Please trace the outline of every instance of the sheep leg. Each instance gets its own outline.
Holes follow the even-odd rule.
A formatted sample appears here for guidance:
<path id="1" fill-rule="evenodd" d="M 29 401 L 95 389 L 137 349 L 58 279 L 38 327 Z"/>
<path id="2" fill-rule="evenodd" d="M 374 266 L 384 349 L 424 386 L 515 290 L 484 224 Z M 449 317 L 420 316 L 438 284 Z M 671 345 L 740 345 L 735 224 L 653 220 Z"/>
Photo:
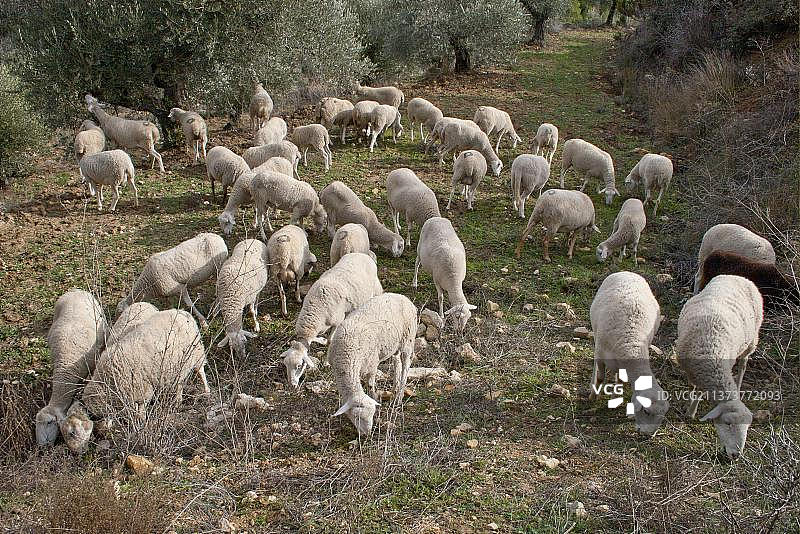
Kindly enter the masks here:
<path id="1" fill-rule="evenodd" d="M 695 395 L 696 390 L 696 386 L 693 386 L 692 393 L 690 396 L 690 402 L 686 412 L 686 415 L 691 418 L 694 419 L 696 416 L 697 409 L 700 401 L 699 396 Z"/>
<path id="2" fill-rule="evenodd" d="M 653 216 L 653 218 L 656 218 L 657 214 L 657 210 L 660 204 L 663 193 L 665 188 L 662 187 L 660 190 L 658 195 L 654 203 Z"/>
<path id="3" fill-rule="evenodd" d="M 278 287 L 280 296 L 281 306 L 281 312 L 283 316 L 287 316 L 288 314 L 286 298 L 285 291 L 282 281 L 278 281 Z"/>
<path id="4" fill-rule="evenodd" d="M 535 222 L 533 219 L 533 213 L 525 228 L 515 249 L 515 256 L 519 259 L 525 241 L 532 230 L 534 226 Z"/>
<path id="5" fill-rule="evenodd" d="M 103 209 L 103 195 L 102 184 L 98 189 L 97 193 L 97 197 L 98 211 L 102 211 Z"/>
<path id="6" fill-rule="evenodd" d="M 568 257 L 570 260 L 573 256 L 574 247 L 578 237 L 578 232 L 577 231 L 573 232 L 572 231 L 569 241 Z"/>
<path id="7" fill-rule="evenodd" d="M 437 290 L 439 307 L 439 312 L 440 317 L 444 320 L 444 294 L 442 288 L 434 281 Z"/>
<path id="8" fill-rule="evenodd" d="M 413 279 L 412 282 L 412 288 L 417 288 L 418 286 L 418 273 L 421 262 L 419 255 L 417 255 L 415 262 L 415 266 Z"/>
<path id="9" fill-rule="evenodd" d="M 270 220 L 270 214 L 272 213 L 272 209 L 273 208 L 269 207 L 265 210 L 265 217 L 267 225 L 268 230 L 273 233 L 274 229 Z"/>
<path id="10" fill-rule="evenodd" d="M 638 247 L 639 239 L 635 240 L 632 246 L 634 259 L 635 265 L 638 266 Z"/>
<path id="11" fill-rule="evenodd" d="M 550 232 L 547 230 L 543 239 L 543 251 L 544 253 L 543 258 L 545 262 L 551 262 L 549 255 L 549 244 L 551 236 Z"/>
<path id="12" fill-rule="evenodd" d="M 304 166 L 307 167 L 308 165 L 307 161 L 307 157 L 308 147 L 305 147 L 303 152 L 303 156 Z"/>
<path id="13" fill-rule="evenodd" d="M 222 204 L 224 206 L 226 204 L 228 195 L 228 185 L 223 185 L 223 189 Z"/>
<path id="14" fill-rule="evenodd" d="M 135 183 L 133 178 L 128 178 L 128 182 L 133 190 L 135 198 L 135 207 L 139 207 L 138 196 L 138 189 Z"/>
<path id="15" fill-rule="evenodd" d="M 465 195 L 467 199 L 467 206 L 468 210 L 472 210 L 473 208 L 473 203 L 475 191 L 475 187 L 473 186 L 468 188 L 465 186 L 466 192 L 465 190 Z"/>
<path id="16" fill-rule="evenodd" d="M 408 217 L 406 221 L 407 229 L 406 246 L 411 246 L 412 242 L 411 241 L 411 225 L 412 225 L 411 221 Z"/>
<path id="17" fill-rule="evenodd" d="M 743 379 L 747 365 L 749 354 L 749 347 L 739 358 L 739 369 L 737 381 L 738 385 L 738 388 L 741 392 L 741 388 Z"/>
<path id="18" fill-rule="evenodd" d="M 201 323 L 201 328 L 205 331 L 208 327 L 206 318 L 198 311 L 190 297 L 186 285 L 181 286 L 181 297 L 183 301 L 185 306 L 189 307 L 192 313 L 197 316 Z"/>
<path id="19" fill-rule="evenodd" d="M 588 183 L 589 178 L 588 174 L 585 174 L 583 183 L 579 189 L 579 191 L 583 192 L 585 188 Z"/>
<path id="20" fill-rule="evenodd" d="M 205 161 L 207 158 L 207 153 L 206 149 L 207 145 L 207 139 L 204 139 L 202 142 L 202 146 L 203 160 Z"/>
<path id="21" fill-rule="evenodd" d="M 371 140 L 369 150 L 370 148 L 370 153 L 372 153 L 377 139 L 378 133 L 379 132 L 373 131 L 371 136 Z"/>
<path id="22" fill-rule="evenodd" d="M 594 362 L 593 371 L 590 386 L 590 392 L 588 400 L 591 401 L 597 396 L 595 392 L 595 388 L 601 384 L 605 377 L 605 365 L 602 360 L 598 359 L 596 355 Z"/>
<path id="23" fill-rule="evenodd" d="M 495 151 L 497 153 L 499 153 L 499 145 L 502 138 L 505 132 L 503 130 L 498 137 L 496 144 Z"/>
<path id="24" fill-rule="evenodd" d="M 554 147 L 550 152 L 549 155 L 549 164 L 552 168 L 552 160 L 556 151 Z"/>
<path id="25" fill-rule="evenodd" d="M 295 297 L 296 301 L 299 305 L 302 301 L 300 286 L 300 278 L 301 280 L 302 273 L 299 274 L 301 275 L 296 274 L 295 277 Z"/>
<path id="26" fill-rule="evenodd" d="M 321 148 L 317 148 L 317 152 L 322 156 L 325 170 L 327 172 L 329 169 L 329 163 L 327 153 L 324 147 L 324 146 Z"/>
<path id="27" fill-rule="evenodd" d="M 627 254 L 627 250 L 626 249 L 627 245 L 623 245 L 622 249 L 620 251 L 619 258 L 620 262 Z"/>
<path id="28" fill-rule="evenodd" d="M 110 212 L 114 212 L 119 199 L 119 184 L 115 183 L 113 187 L 114 198 L 111 205 Z"/>
<path id="29" fill-rule="evenodd" d="M 153 165 L 157 159 L 159 166 L 160 173 L 165 173 L 162 156 L 156 151 L 153 145 L 152 144 L 149 148 L 149 152 L 154 158 Z"/>
<path id="30" fill-rule="evenodd" d="M 210 179 L 211 181 L 212 197 L 212 201 L 216 200 L 215 199 L 215 181 L 213 177 L 213 175 Z"/>
<path id="31" fill-rule="evenodd" d="M 195 140 L 194 155 L 194 165 L 197 165 L 200 156 L 199 155 L 199 140 Z"/>
<path id="32" fill-rule="evenodd" d="M 254 332 L 260 332 L 260 324 L 258 318 L 255 300 L 249 304 L 249 309 L 254 325 Z"/>
<path id="33" fill-rule="evenodd" d="M 400 233 L 401 227 L 400 229 L 399 218 L 399 213 L 398 211 L 394 211 L 390 205 L 389 212 L 390 210 L 390 214 L 394 227 L 395 233 Z"/>
<path id="34" fill-rule="evenodd" d="M 210 394 L 210 389 L 204 367 L 205 363 L 199 365 L 195 370 L 199 377 L 203 386 L 203 390 L 204 394 Z"/>
<path id="35" fill-rule="evenodd" d="M 451 206 L 451 204 L 455 189 L 455 185 L 453 185 L 451 189 L 451 192 L 449 197 L 448 202 L 446 206 L 446 210 L 449 210 Z"/>
<path id="36" fill-rule="evenodd" d="M 341 131 L 341 144 L 343 145 L 345 142 L 346 132 L 346 128 L 348 128 L 344 125 L 343 124 Z"/>
<path id="37" fill-rule="evenodd" d="M 376 374 L 372 373 L 366 376 L 365 376 L 367 383 L 370 396 L 374 398 L 377 397 L 376 378 Z"/>

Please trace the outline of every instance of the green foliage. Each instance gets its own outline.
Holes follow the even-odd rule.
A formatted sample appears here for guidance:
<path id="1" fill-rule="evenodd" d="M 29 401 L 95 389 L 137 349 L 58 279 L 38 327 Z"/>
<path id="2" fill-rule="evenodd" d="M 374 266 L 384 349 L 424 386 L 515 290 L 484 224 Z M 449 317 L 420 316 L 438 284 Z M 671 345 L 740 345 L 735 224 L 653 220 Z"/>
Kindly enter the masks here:
<path id="1" fill-rule="evenodd" d="M 24 172 L 26 159 L 24 155 L 41 144 L 45 136 L 45 131 L 40 121 L 37 113 L 33 111 L 17 78 L 13 76 L 5 65 L 0 64 L 0 186 L 8 183 L 15 176 Z"/>

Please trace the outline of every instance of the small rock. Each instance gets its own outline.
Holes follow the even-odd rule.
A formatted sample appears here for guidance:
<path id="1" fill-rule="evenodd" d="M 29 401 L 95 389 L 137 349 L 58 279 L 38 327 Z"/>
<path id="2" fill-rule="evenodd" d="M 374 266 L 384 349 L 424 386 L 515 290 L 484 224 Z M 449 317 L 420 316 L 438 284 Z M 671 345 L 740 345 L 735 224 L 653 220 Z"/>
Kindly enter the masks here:
<path id="1" fill-rule="evenodd" d="M 564 348 L 570 352 L 570 353 L 574 353 L 576 349 L 575 348 L 570 342 L 562 341 L 557 343 L 556 344 L 556 348 Z"/>
<path id="2" fill-rule="evenodd" d="M 545 319 L 550 321 L 554 320 L 554 317 L 548 313 L 545 315 Z"/>
<path id="3" fill-rule="evenodd" d="M 145 457 L 137 455 L 128 455 L 125 461 L 125 465 L 136 475 L 142 477 L 150 474 L 153 470 L 154 466 L 153 462 Z"/>
<path id="4" fill-rule="evenodd" d="M 564 440 L 567 447 L 573 449 L 580 447 L 582 443 L 579 438 L 565 433 Z"/>
<path id="5" fill-rule="evenodd" d="M 450 382 L 460 382 L 462 379 L 462 374 L 455 370 L 451 370 L 449 377 Z"/>
<path id="6" fill-rule="evenodd" d="M 503 311 L 499 310 L 498 310 L 494 312 L 493 311 L 493 316 L 498 319 L 503 317 L 504 315 Z"/>
<path id="7" fill-rule="evenodd" d="M 433 326 L 440 329 L 442 328 L 444 324 L 443 320 L 440 315 L 432 310 L 425 308 L 420 313 L 420 320 L 424 325 L 429 326 Z"/>
<path id="8" fill-rule="evenodd" d="M 446 369 L 439 367 L 434 368 L 428 367 L 411 367 L 408 371 L 408 380 L 433 379 L 442 379 L 448 377 Z"/>
<path id="9" fill-rule="evenodd" d="M 426 329 L 426 325 L 420 322 L 418 325 L 416 335 L 417 338 L 423 337 L 425 334 Z"/>
<path id="10" fill-rule="evenodd" d="M 415 397 L 417 394 L 415 390 L 409 387 L 404 388 L 404 397 Z"/>
<path id="11" fill-rule="evenodd" d="M 576 337 L 584 339 L 591 339 L 595 336 L 592 331 L 585 327 L 578 327 L 573 330 L 573 333 Z"/>
<path id="12" fill-rule="evenodd" d="M 566 388 L 558 384 L 553 384 L 549 391 L 551 395 L 557 396 L 569 399 L 571 395 L 570 391 Z"/>
<path id="13" fill-rule="evenodd" d="M 656 275 L 656 278 L 659 283 L 665 284 L 673 281 L 673 276 L 667 273 L 660 273 Z"/>
<path id="14" fill-rule="evenodd" d="M 499 527 L 496 523 L 492 522 L 487 525 L 490 530 L 496 531 L 500 528 Z"/>
<path id="15" fill-rule="evenodd" d="M 493 313 L 499 310 L 499 304 L 490 300 L 487 300 L 486 305 L 487 310 L 489 313 Z"/>
<path id="16" fill-rule="evenodd" d="M 264 411 L 267 406 L 265 399 L 260 397 L 254 397 L 244 393 L 240 393 L 236 395 L 235 406 L 236 410 L 248 410 L 248 409 Z"/>
<path id="17" fill-rule="evenodd" d="M 464 361 L 472 363 L 476 363 L 480 362 L 480 356 L 472 347 L 470 343 L 465 343 L 456 349 L 458 354 L 461 356 Z"/>
<path id="18" fill-rule="evenodd" d="M 752 417 L 754 422 L 761 423 L 768 421 L 770 419 L 771 415 L 770 411 L 765 409 L 760 409 L 762 410 L 757 410 L 753 412 Z"/>
<path id="19" fill-rule="evenodd" d="M 534 304 L 530 303 L 525 303 L 522 308 L 523 311 L 528 313 L 534 311 L 535 307 Z"/>
<path id="20" fill-rule="evenodd" d="M 257 494 L 255 491 L 251 490 L 247 491 L 243 499 L 244 502 L 253 502 L 257 500 Z"/>
<path id="21" fill-rule="evenodd" d="M 588 517 L 588 513 L 585 508 L 582 502 L 578 501 L 568 502 L 567 505 L 568 515 L 573 516 L 578 519 L 583 519 Z"/>
<path id="22" fill-rule="evenodd" d="M 476 448 L 478 445 L 478 440 L 476 439 L 470 439 L 469 441 L 468 439 L 466 443 L 467 447 L 468 447 L 472 449 Z"/>
<path id="23" fill-rule="evenodd" d="M 470 431 L 474 428 L 472 425 L 466 422 L 464 422 L 454 427 L 450 432 L 451 436 L 457 436 Z"/>
<path id="24" fill-rule="evenodd" d="M 659 355 L 663 355 L 663 351 L 661 349 L 654 345 L 650 345 L 649 350 L 655 354 L 661 356 Z"/>
<path id="25" fill-rule="evenodd" d="M 428 325 L 425 330 L 424 339 L 429 342 L 435 341 L 435 340 L 439 339 L 440 335 L 439 328 L 433 325 Z"/>
<path id="26" fill-rule="evenodd" d="M 635 259 L 637 259 L 638 263 L 647 263 L 646 259 L 641 257 L 639 257 Z"/>
<path id="27" fill-rule="evenodd" d="M 603 504 L 598 506 L 598 510 L 605 512 L 610 512 L 610 506 L 608 505 Z"/>
<path id="28" fill-rule="evenodd" d="M 569 304 L 565 302 L 561 302 L 556 304 L 556 308 L 560 309 L 565 317 L 569 320 L 574 320 L 577 318 L 575 312 Z"/>
<path id="29" fill-rule="evenodd" d="M 669 221 L 669 217 L 665 215 L 663 215 L 658 218 L 663 222 L 667 222 Z"/>
<path id="30" fill-rule="evenodd" d="M 559 459 L 547 457 L 546 455 L 539 454 L 534 456 L 535 461 L 541 466 L 550 469 L 556 469 L 560 464 Z"/>
<path id="31" fill-rule="evenodd" d="M 426 350 L 428 344 L 424 337 L 419 337 L 415 339 L 414 348 L 415 355 L 419 355 Z"/>

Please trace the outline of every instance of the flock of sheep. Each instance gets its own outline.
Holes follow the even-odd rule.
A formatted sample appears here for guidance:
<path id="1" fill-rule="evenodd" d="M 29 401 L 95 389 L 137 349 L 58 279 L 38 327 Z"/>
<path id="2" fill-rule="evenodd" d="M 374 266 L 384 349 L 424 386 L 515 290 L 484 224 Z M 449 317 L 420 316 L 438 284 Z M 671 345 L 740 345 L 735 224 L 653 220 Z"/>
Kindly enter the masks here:
<path id="1" fill-rule="evenodd" d="M 461 288 L 466 275 L 466 251 L 450 220 L 441 216 L 436 194 L 409 168 L 392 169 L 385 182 L 393 229 L 388 228 L 345 182 L 332 181 L 318 193 L 298 175 L 298 165 L 311 147 L 322 157 L 326 173 L 333 161 L 329 128 L 338 127 L 344 142 L 348 128 L 367 139 L 372 152 L 379 137 L 392 128 L 394 139 L 403 133 L 399 108 L 406 99 L 397 87 L 357 87 L 358 102 L 326 97 L 318 104 L 318 123 L 295 128 L 288 137 L 286 121 L 272 115 L 273 101 L 260 83 L 256 85 L 248 113 L 257 144 L 240 156 L 220 145 L 206 152 L 207 126 L 201 115 L 174 107 L 169 116 L 181 125 L 188 149 L 205 161 L 214 196 L 216 181 L 223 185 L 222 233 L 230 236 L 239 208 L 251 203 L 262 240 L 244 239 L 230 253 L 222 236 L 202 233 L 148 259 L 127 297 L 117 306 L 117 320 L 109 327 L 99 302 L 85 290 L 71 290 L 58 299 L 48 339 L 54 367 L 52 398 L 35 418 L 38 444 L 53 444 L 60 433 L 73 451 L 85 448 L 98 420 L 106 427 L 111 417 L 146 419 L 148 404 L 168 390 L 179 404 L 184 382 L 195 371 L 208 393 L 205 371 L 206 353 L 201 334 L 209 325 L 189 295 L 189 290 L 216 276 L 216 297 L 209 314 L 222 316 L 225 335 L 220 344 L 239 354 L 260 329 L 257 311 L 259 294 L 272 279 L 279 289 L 282 315 L 287 315 L 286 287 L 293 284 L 295 300 L 303 303 L 295 324 L 295 337 L 281 356 L 290 385 L 297 387 L 305 372 L 321 365 L 309 350 L 314 343 L 328 345 L 328 358 L 342 404 L 334 415 L 347 415 L 362 436 L 370 433 L 377 405 L 375 380 L 380 362 L 394 360 L 394 402 L 401 403 L 420 321 L 418 310 L 406 296 L 382 291 L 374 249 L 380 247 L 397 258 L 411 242 L 412 224 L 420 227 L 413 284 L 416 288 L 419 266 L 431 274 L 437 291 L 439 320 L 463 332 L 474 308 Z M 724 224 L 709 229 L 701 243 L 694 297 L 686 303 L 678 321 L 677 357 L 690 383 L 716 405 L 703 419 L 713 421 L 727 453 L 733 458 L 742 452 L 752 415 L 739 396 L 747 357 L 755 350 L 762 319 L 762 298 L 798 297 L 795 285 L 775 268 L 775 254 L 769 242 L 739 225 Z M 544 190 L 558 142 L 558 128 L 542 123 L 531 143 L 535 154 L 522 154 L 512 162 L 510 186 L 513 208 L 523 219 L 526 199 L 535 192 L 539 195 L 515 252 L 519 257 L 528 234 L 544 226 L 543 260 L 550 261 L 548 244 L 556 233 L 566 233 L 570 258 L 578 235 L 596 232 L 594 202 L 583 191 L 590 178 L 601 182 L 598 192 L 609 205 L 617 194 L 612 156 L 588 142 L 576 138 L 564 142 L 559 189 Z M 631 382 L 651 373 L 648 350 L 661 321 L 659 306 L 644 277 L 625 270 L 606 277 L 589 310 L 596 344 L 592 385 L 603 383 L 606 371 L 626 370 Z M 488 106 L 479 106 L 472 121 L 446 116 L 428 100 L 414 97 L 406 106 L 412 139 L 417 125 L 427 152 L 438 144 L 439 161 L 453 151 L 452 194 L 462 192 L 471 210 L 478 185 L 489 171 L 498 177 L 504 165 L 497 153 L 506 134 L 514 146 L 521 141 L 507 112 Z M 74 142 L 82 179 L 102 210 L 102 187 L 112 186 L 116 209 L 120 184 L 130 183 L 136 196 L 133 163 L 124 149 L 145 149 L 163 172 L 162 156 L 155 150 L 160 130 L 150 121 L 129 120 L 107 114 L 96 99 L 87 94 L 85 103 L 101 124 L 85 121 Z M 646 220 L 644 205 L 653 200 L 653 216 L 673 176 L 670 158 L 649 153 L 627 174 L 626 185 L 644 187 L 645 202 L 632 198 L 623 202 L 609 237 L 596 248 L 599 262 L 631 246 L 634 258 Z M 654 376 L 652 387 L 634 397 L 634 416 L 640 432 L 655 433 L 670 405 Z M 318 264 L 301 224 L 308 218 L 313 232 L 327 232 L 331 239 L 330 266 L 301 298 L 300 281 Z M 177 296 L 194 315 L 177 309 L 158 311 L 148 300 Z M 564 190 L 564 177 L 570 167 L 585 177 L 580 190 Z M 269 218 L 274 209 L 292 213 L 289 223 L 275 231 Z M 251 314 L 254 333 L 244 329 L 244 310 Z M 105 151 L 106 138 L 120 148 Z M 405 239 L 401 234 L 401 215 L 406 225 Z M 731 373 L 738 360 L 738 379 Z"/>

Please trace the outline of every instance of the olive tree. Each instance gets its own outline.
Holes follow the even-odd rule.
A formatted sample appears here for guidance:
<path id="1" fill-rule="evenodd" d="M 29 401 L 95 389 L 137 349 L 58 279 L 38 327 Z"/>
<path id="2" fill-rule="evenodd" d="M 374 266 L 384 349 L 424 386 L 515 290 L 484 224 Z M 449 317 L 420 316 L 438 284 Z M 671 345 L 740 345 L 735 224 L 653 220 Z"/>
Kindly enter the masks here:
<path id="1" fill-rule="evenodd" d="M 569 11 L 571 4 L 570 0 L 519 0 L 529 17 L 530 34 L 529 38 L 529 42 L 536 44 L 542 44 L 545 39 L 546 26 L 549 21 L 561 17 Z"/>

